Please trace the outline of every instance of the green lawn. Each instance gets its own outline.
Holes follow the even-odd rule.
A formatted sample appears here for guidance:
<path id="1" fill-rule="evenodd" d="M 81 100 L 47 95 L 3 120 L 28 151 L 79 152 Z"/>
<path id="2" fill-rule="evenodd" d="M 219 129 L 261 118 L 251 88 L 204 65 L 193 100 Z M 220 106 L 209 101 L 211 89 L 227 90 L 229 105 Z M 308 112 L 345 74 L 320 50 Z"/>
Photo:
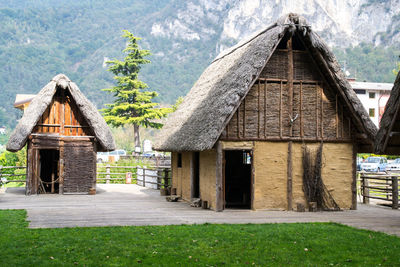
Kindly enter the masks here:
<path id="1" fill-rule="evenodd" d="M 0 266 L 123 266 L 150 265 L 189 266 L 193 265 L 204 266 L 252 266 L 375 266 L 400 266 L 400 238 L 380 233 L 356 229 L 338 224 L 326 223 L 270 224 L 220 225 L 207 224 L 199 225 L 127 227 L 104 227 L 48 229 L 27 229 L 26 212 L 22 210 L 0 210 Z"/>

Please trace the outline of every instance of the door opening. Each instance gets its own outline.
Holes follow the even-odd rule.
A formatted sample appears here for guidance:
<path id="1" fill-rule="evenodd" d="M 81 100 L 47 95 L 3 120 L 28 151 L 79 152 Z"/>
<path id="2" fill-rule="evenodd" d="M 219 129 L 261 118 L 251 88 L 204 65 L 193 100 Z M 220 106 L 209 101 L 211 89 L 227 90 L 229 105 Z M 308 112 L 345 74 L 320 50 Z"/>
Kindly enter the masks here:
<path id="1" fill-rule="evenodd" d="M 252 155 L 250 150 L 235 150 L 231 151 L 225 151 L 225 208 L 236 208 L 251 209 L 251 183 L 252 177 L 251 173 L 252 167 Z"/>
<path id="2" fill-rule="evenodd" d="M 199 168 L 200 170 L 199 163 L 199 152 L 194 152 L 193 155 L 193 165 L 192 190 L 192 198 L 200 198 L 200 177 Z"/>
<path id="3" fill-rule="evenodd" d="M 40 171 L 38 175 L 38 193 L 59 193 L 59 173 L 58 169 L 59 163 L 59 151 L 52 149 L 41 149 L 40 152 Z"/>

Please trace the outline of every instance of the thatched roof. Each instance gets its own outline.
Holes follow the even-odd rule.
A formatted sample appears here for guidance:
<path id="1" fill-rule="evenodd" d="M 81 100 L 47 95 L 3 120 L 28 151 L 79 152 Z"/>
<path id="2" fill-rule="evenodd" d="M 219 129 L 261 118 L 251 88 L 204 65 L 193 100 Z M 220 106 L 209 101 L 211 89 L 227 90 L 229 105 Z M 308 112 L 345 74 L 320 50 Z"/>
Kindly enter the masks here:
<path id="1" fill-rule="evenodd" d="M 330 76 L 335 86 L 340 92 L 353 116 L 357 129 L 368 136 L 369 140 L 373 140 L 377 130 L 375 126 L 370 119 L 364 108 L 343 74 L 334 56 L 327 46 L 311 28 L 304 18 L 295 14 L 290 14 L 279 19 L 276 23 L 256 34 L 247 40 L 221 53 L 201 75 L 177 110 L 169 116 L 160 134 L 158 140 L 153 146 L 155 150 L 170 151 L 200 151 L 212 148 L 224 129 L 230 118 L 249 91 L 281 40 L 288 31 L 293 33 L 297 31 L 315 60 L 323 68 L 323 72 Z"/>
<path id="2" fill-rule="evenodd" d="M 394 125 L 396 121 L 399 116 L 400 102 L 400 71 L 396 79 L 393 87 L 391 91 L 390 97 L 386 105 L 385 111 L 381 119 L 380 123 L 380 127 L 375 140 L 375 153 L 380 154 L 395 154 L 400 155 L 400 147 L 397 148 L 397 151 L 390 149 L 392 151 L 388 151 L 388 146 L 390 146 L 389 142 L 391 137 L 391 133 Z"/>
<path id="3" fill-rule="evenodd" d="M 99 150 L 109 151 L 115 149 L 115 145 L 113 137 L 109 128 L 101 115 L 96 108 L 82 93 L 76 84 L 70 81 L 68 77 L 63 74 L 58 74 L 35 96 L 30 104 L 25 111 L 23 116 L 13 132 L 6 146 L 7 150 L 15 152 L 23 148 L 29 136 L 44 112 L 51 103 L 58 87 L 69 91 L 77 106 L 89 125 L 91 127 L 100 146 Z"/>

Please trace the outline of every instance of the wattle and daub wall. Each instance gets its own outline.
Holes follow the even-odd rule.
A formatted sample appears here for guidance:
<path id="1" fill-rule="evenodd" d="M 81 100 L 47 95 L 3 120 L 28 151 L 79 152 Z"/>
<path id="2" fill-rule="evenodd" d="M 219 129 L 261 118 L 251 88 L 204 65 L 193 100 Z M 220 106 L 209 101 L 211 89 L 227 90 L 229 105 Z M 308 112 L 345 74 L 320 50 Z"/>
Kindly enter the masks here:
<path id="1" fill-rule="evenodd" d="M 223 149 L 249 149 L 253 151 L 253 189 L 252 209 L 263 209 L 284 210 L 288 209 L 288 162 L 290 158 L 292 188 L 291 193 L 292 208 L 295 209 L 297 202 L 307 206 L 303 190 L 302 144 L 315 151 L 322 140 L 323 146 L 322 180 L 339 207 L 343 209 L 354 208 L 354 157 L 353 136 L 355 128 L 348 110 L 341 99 L 340 94 L 331 88 L 298 37 L 294 36 L 289 42 L 289 38 L 284 39 L 273 54 L 261 74 L 231 118 L 220 137 Z M 215 209 L 216 197 L 216 149 L 200 152 L 200 197 L 210 203 L 210 207 Z M 177 153 L 173 153 L 173 186 L 178 188 L 177 192 L 186 200 L 190 200 L 190 152 L 186 152 L 181 154 L 184 163 L 180 169 L 176 167 Z M 288 141 L 292 142 L 291 157 L 288 151 Z"/>

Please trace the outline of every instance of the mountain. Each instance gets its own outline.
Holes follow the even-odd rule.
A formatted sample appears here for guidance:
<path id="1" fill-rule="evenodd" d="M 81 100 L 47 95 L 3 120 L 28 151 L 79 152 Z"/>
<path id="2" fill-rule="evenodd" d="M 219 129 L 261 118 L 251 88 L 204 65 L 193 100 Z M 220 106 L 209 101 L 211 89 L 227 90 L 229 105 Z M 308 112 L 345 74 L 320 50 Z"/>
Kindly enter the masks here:
<path id="1" fill-rule="evenodd" d="M 115 58 L 122 59 L 125 40 L 121 39 L 122 30 L 126 29 L 143 38 L 140 43 L 142 47 L 152 52 L 151 63 L 143 67 L 140 77 L 149 85 L 150 89 L 158 91 L 160 95 L 158 100 L 164 103 L 173 103 L 178 96 L 185 95 L 204 69 L 219 52 L 275 21 L 280 16 L 289 12 L 296 12 L 305 16 L 312 26 L 333 48 L 343 66 L 360 80 L 393 82 L 394 76 L 392 72 L 400 53 L 400 0 L 387 1 L 381 0 L 201 0 L 194 1 L 162 0 L 131 1 L 127 0 L 82 0 L 78 1 L 56 0 L 28 0 L 10 1 L 0 0 L 0 65 L 0 116 L 0 125 L 14 126 L 17 118 L 22 115 L 13 108 L 12 104 L 17 93 L 36 93 L 56 74 L 61 72 L 66 74 L 75 81 L 88 98 L 100 108 L 106 103 L 111 101 L 112 97 L 99 89 L 110 87 L 113 83 L 112 75 L 107 71 L 106 60 Z"/>

